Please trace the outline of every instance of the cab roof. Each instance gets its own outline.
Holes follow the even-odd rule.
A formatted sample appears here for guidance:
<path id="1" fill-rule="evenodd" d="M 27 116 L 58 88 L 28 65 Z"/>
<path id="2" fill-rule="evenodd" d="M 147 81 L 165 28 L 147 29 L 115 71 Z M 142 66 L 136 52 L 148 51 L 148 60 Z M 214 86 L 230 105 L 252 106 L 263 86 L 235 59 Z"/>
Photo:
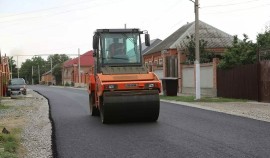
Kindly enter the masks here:
<path id="1" fill-rule="evenodd" d="M 142 34 L 144 32 L 139 30 L 141 29 L 135 28 L 132 29 L 98 29 L 97 28 L 96 33 L 138 33 Z"/>

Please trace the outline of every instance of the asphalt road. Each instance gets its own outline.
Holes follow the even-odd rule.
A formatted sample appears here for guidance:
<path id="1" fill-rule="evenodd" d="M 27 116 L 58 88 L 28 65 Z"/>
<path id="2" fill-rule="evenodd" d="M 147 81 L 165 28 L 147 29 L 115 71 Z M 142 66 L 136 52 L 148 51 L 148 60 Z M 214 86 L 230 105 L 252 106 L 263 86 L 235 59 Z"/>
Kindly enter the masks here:
<path id="1" fill-rule="evenodd" d="M 58 88 L 42 86 L 29 87 L 37 91 L 49 99 L 51 111 L 51 116 L 54 122 L 55 127 L 54 132 L 56 139 L 57 155 L 61 158 L 121 158 L 151 158 L 200 157 L 211 158 L 234 157 L 238 158 L 243 157 L 247 158 L 252 157 L 270 157 L 270 123 L 250 119 L 216 112 L 189 107 L 168 103 L 161 102 L 160 117 L 156 123 L 126 123 L 106 125 L 102 124 L 99 117 L 93 117 L 89 115 L 88 96 L 86 91 L 67 88 Z"/>

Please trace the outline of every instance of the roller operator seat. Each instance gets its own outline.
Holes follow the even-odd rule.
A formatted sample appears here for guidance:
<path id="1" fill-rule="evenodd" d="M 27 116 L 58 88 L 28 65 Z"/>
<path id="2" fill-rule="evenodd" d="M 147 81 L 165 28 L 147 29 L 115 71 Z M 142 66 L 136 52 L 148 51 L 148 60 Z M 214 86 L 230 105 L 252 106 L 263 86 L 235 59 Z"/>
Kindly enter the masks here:
<path id="1" fill-rule="evenodd" d="M 125 52 L 125 47 L 123 43 L 114 43 L 109 46 L 109 50 L 108 57 L 110 61 L 110 63 L 115 62 L 117 63 L 126 62 L 129 60 L 128 57 Z"/>

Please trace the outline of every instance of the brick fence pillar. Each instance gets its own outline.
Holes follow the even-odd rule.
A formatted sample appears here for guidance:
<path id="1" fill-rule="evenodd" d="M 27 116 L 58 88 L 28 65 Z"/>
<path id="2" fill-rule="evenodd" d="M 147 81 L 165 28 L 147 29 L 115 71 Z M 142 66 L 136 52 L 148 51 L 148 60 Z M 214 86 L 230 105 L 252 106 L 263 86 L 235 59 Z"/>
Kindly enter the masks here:
<path id="1" fill-rule="evenodd" d="M 182 93 L 182 72 L 181 57 L 181 50 L 178 50 L 177 59 L 178 57 L 178 92 L 181 93 Z"/>
<path id="2" fill-rule="evenodd" d="M 162 58 L 163 62 L 163 77 L 166 77 L 167 71 L 167 67 L 166 66 L 167 64 L 166 57 L 165 53 L 162 53 L 162 56 L 163 60 Z"/>
<path id="3" fill-rule="evenodd" d="M 217 58 L 213 58 L 213 89 L 217 90 L 217 66 L 219 62 L 219 59 Z"/>

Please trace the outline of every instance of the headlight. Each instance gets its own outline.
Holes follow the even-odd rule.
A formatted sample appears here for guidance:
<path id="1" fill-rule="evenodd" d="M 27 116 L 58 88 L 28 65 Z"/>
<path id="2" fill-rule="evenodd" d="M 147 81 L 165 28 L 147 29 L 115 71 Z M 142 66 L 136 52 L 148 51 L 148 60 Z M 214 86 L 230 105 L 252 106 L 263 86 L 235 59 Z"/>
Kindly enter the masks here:
<path id="1" fill-rule="evenodd" d="M 105 85 L 105 89 L 117 89 L 117 85 L 113 84 L 108 84 L 110 85 Z"/>
<path id="2" fill-rule="evenodd" d="M 145 88 L 154 88 L 155 86 L 155 84 L 153 83 L 147 83 L 149 84 L 145 84 Z"/>
<path id="3" fill-rule="evenodd" d="M 25 88 L 20 88 L 20 91 L 23 91 L 24 89 Z"/>
<path id="4" fill-rule="evenodd" d="M 8 91 L 11 91 L 10 87 L 9 89 L 8 87 Z"/>

